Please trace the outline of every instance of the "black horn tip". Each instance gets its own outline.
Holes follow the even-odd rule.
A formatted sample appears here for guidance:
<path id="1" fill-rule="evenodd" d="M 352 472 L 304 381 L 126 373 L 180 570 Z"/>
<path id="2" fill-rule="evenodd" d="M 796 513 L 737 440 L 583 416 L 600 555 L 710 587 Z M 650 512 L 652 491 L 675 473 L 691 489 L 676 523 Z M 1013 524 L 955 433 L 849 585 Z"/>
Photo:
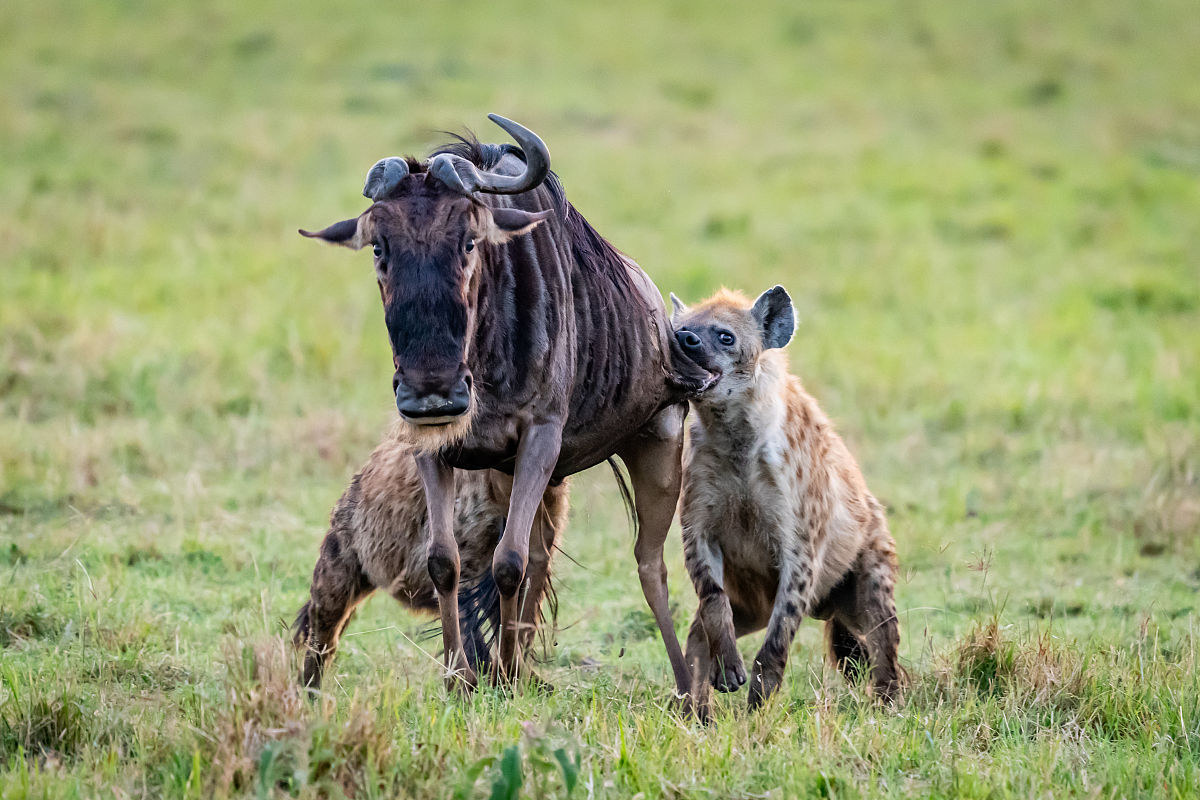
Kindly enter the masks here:
<path id="1" fill-rule="evenodd" d="M 298 229 L 298 233 L 303 236 L 309 238 L 316 238 L 318 234 L 308 231 L 304 229 Z"/>
<path id="2" fill-rule="evenodd" d="M 548 150 L 544 142 L 532 131 L 516 122 L 495 113 L 489 113 L 488 118 L 512 137 L 520 147 L 523 153 L 526 166 L 524 173 L 518 176 L 509 176 L 492 173 L 482 173 L 478 191 L 501 194 L 517 194 L 534 189 L 546 178 L 550 170 L 550 159 Z"/>

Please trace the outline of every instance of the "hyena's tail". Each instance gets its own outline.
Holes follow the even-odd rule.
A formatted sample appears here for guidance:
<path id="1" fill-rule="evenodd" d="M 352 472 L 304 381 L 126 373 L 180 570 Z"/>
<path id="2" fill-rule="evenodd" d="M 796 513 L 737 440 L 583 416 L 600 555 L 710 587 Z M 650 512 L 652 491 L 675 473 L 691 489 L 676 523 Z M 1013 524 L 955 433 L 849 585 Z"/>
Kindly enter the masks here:
<path id="1" fill-rule="evenodd" d="M 305 645 L 308 641 L 311 631 L 311 611 L 312 601 L 310 599 L 301 607 L 291 627 L 292 636 L 294 645 L 298 647 Z"/>
<path id="2" fill-rule="evenodd" d="M 622 501 L 631 523 L 635 537 L 638 531 L 638 520 L 636 515 L 634 498 L 626 475 L 615 457 L 608 457 L 607 462 L 615 478 Z"/>

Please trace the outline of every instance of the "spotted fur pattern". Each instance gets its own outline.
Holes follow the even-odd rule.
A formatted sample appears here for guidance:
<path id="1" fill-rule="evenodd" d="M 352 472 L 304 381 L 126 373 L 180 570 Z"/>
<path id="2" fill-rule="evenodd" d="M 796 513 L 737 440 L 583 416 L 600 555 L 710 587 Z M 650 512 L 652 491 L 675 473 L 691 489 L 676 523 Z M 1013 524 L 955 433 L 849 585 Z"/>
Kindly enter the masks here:
<path id="1" fill-rule="evenodd" d="M 708 718 L 712 687 L 733 692 L 749 680 L 749 705 L 756 708 L 779 687 L 797 626 L 805 615 L 827 620 L 829 658 L 850 677 L 869 665 L 871 686 L 877 697 L 890 700 L 897 690 L 899 631 L 893 594 L 897 568 L 896 553 L 881 504 L 869 493 L 858 466 L 826 415 L 789 370 L 779 341 L 763 346 L 771 316 L 763 310 L 766 294 L 753 309 L 746 297 L 725 290 L 692 310 L 677 302 L 674 322 L 682 337 L 691 331 L 697 362 L 724 373 L 714 389 L 691 402 L 695 414 L 686 451 L 681 513 L 685 559 L 701 604 L 688 636 L 686 657 L 692 673 L 691 705 L 702 718 Z M 747 677 L 735 639 L 766 627 L 766 636 Z M 790 339 L 793 311 L 787 298 L 785 328 Z"/>
<path id="2" fill-rule="evenodd" d="M 427 505 L 414 457 L 415 445 L 390 433 L 354 478 L 331 513 L 330 527 L 322 542 L 311 585 L 309 601 L 300 609 L 293 627 L 295 644 L 306 651 L 301 681 L 307 688 L 318 689 L 324 672 L 356 607 L 377 589 L 386 592 L 408 608 L 436 614 L 439 605 L 428 567 Z M 456 484 L 454 531 L 460 553 L 464 590 L 460 599 L 460 626 L 467 655 L 475 669 L 486 668 L 490 661 L 488 627 L 493 635 L 498 627 L 498 597 L 491 582 L 491 558 L 503 531 L 512 477 L 490 470 L 462 472 Z M 548 487 L 534 525 L 522 607 L 522 638 L 528 643 L 537 627 L 541 602 L 548 585 L 552 558 L 557 536 L 566 526 L 569 487 L 564 481 Z"/>

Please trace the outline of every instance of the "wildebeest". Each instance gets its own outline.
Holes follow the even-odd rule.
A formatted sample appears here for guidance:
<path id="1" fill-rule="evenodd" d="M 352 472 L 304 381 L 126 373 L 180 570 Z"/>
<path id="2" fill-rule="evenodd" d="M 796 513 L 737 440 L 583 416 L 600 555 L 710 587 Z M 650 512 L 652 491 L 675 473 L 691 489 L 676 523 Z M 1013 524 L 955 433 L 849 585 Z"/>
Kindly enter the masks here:
<path id="1" fill-rule="evenodd" d="M 687 659 L 692 672 L 691 704 L 700 719 L 708 719 L 712 685 L 721 691 L 736 691 L 747 679 L 735 638 L 766 627 L 766 636 L 750 674 L 749 705 L 755 709 L 779 686 L 792 640 L 803 615 L 825 619 L 829 659 L 848 676 L 868 665 L 875 696 L 889 700 L 897 690 L 899 630 L 893 594 L 897 568 L 895 547 L 880 503 L 869 492 L 858 466 L 830 421 L 795 376 L 790 375 L 782 348 L 791 338 L 795 326 L 791 298 L 777 285 L 752 304 L 739 293 L 723 291 L 691 310 L 672 295 L 677 338 L 690 357 L 721 376 L 710 392 L 691 400 L 695 415 L 686 452 L 681 514 L 686 564 L 701 603 L 687 637 Z"/>
<path id="2" fill-rule="evenodd" d="M 385 591 L 403 604 L 418 611 L 437 611 L 437 597 L 427 566 L 426 500 L 412 445 L 389 435 L 374 451 L 343 494 L 331 514 L 329 529 L 321 545 L 308 600 L 301 608 L 293 626 L 295 645 L 305 647 L 301 684 L 310 689 L 319 689 L 323 673 L 356 606 L 377 590 Z M 491 559 L 503 530 L 512 478 L 493 469 L 465 472 L 456 483 L 454 530 L 461 561 L 461 574 L 472 590 L 460 595 L 460 630 L 468 662 L 476 669 L 488 665 L 490 657 L 485 627 L 499 628 L 492 599 Z M 567 521 L 568 485 L 566 481 L 548 487 L 532 530 L 528 587 L 521 612 L 521 635 L 527 643 L 536 630 L 541 602 L 547 588 L 554 546 Z"/>
<path id="3" fill-rule="evenodd" d="M 363 193 L 374 202 L 364 213 L 308 235 L 356 249 L 371 245 L 393 356 L 395 401 L 409 438 L 420 451 L 416 461 L 428 500 L 430 522 L 429 571 L 438 595 L 447 666 L 468 687 L 478 679 L 464 652 L 456 609 L 461 560 L 451 524 L 456 477 L 462 470 L 492 468 L 514 476 L 505 530 L 493 557 L 492 572 L 501 597 L 498 678 L 514 678 L 519 664 L 518 595 L 525 578 L 533 518 L 549 485 L 617 454 L 624 461 L 632 485 L 638 533 L 634 549 L 642 588 L 660 629 L 681 694 L 688 687 L 688 674 L 671 621 L 662 549 L 679 494 L 684 398 L 706 387 L 713 377 L 681 354 L 659 293 L 647 275 L 601 236 L 566 199 L 543 142 L 528 129 L 494 114 L 490 117 L 521 145 L 484 145 L 467 138 L 438 149 L 428 161 L 388 157 L 370 169 Z"/>

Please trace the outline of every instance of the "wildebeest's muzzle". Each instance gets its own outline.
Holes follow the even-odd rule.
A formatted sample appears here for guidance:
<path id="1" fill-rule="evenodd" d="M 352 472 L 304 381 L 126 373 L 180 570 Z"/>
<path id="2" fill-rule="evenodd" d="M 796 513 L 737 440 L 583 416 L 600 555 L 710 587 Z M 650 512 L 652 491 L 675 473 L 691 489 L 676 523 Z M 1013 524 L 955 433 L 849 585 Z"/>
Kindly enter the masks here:
<path id="1" fill-rule="evenodd" d="M 416 374 L 398 369 L 393 378 L 393 386 L 398 412 L 407 422 L 417 425 L 440 425 L 452 422 L 469 411 L 472 398 L 472 378 L 465 365 L 461 365 L 449 374 L 425 372 Z"/>
<path id="2" fill-rule="evenodd" d="M 705 388 L 711 388 L 719 379 L 721 370 L 715 359 L 710 347 L 698 334 L 686 328 L 680 328 L 675 331 L 675 337 L 685 357 L 714 376 Z"/>

